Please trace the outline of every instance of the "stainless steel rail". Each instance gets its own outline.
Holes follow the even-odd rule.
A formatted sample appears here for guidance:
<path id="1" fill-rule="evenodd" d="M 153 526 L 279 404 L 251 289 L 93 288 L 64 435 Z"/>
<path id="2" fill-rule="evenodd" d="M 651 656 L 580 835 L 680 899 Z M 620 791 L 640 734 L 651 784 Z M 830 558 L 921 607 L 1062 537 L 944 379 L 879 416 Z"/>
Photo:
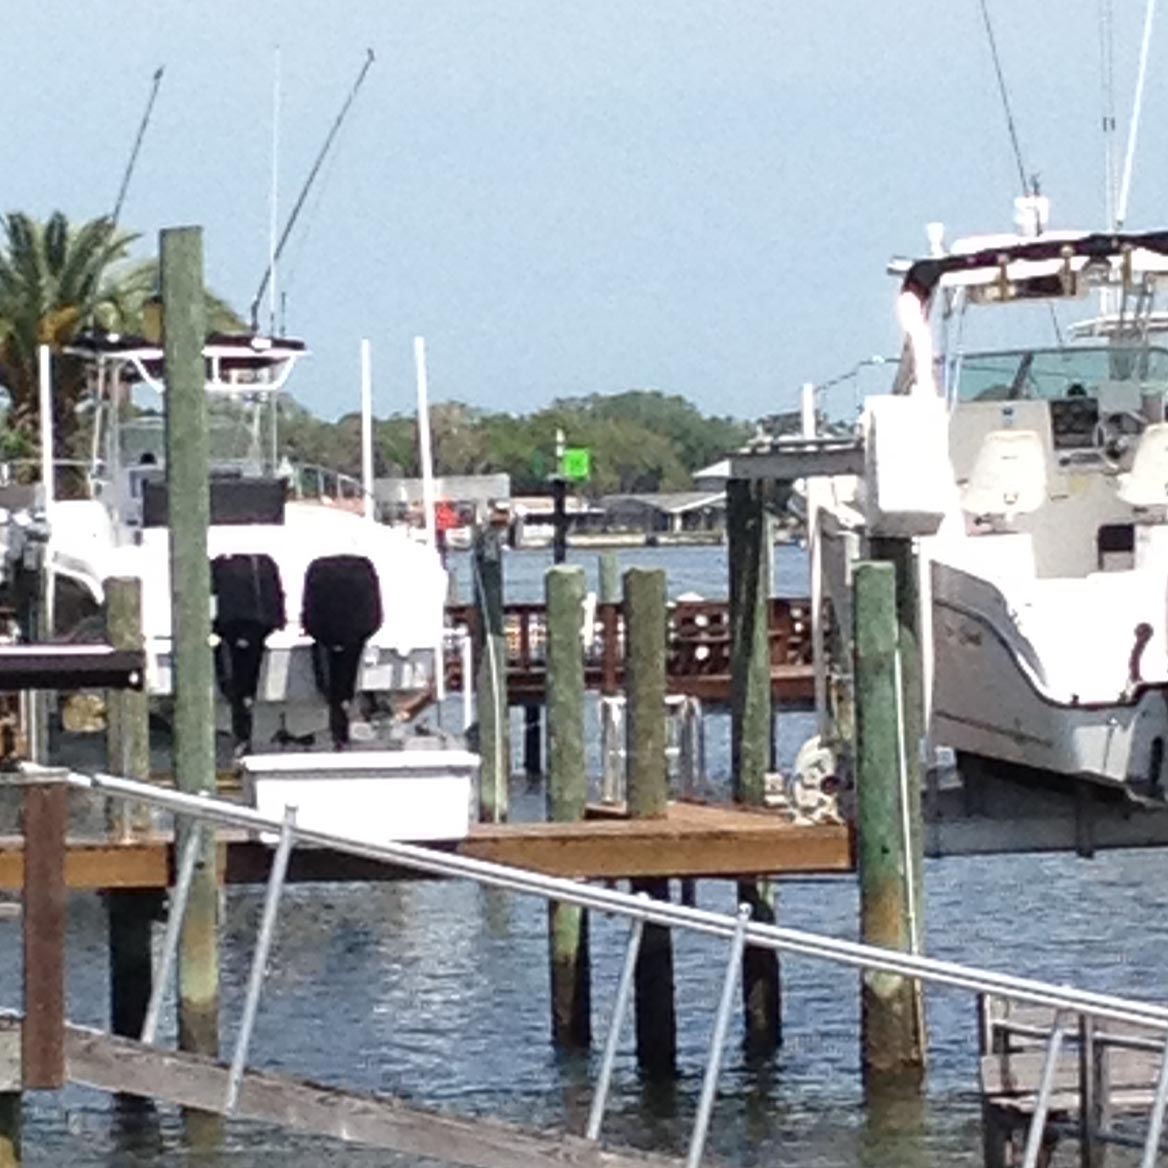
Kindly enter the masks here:
<path id="1" fill-rule="evenodd" d="M 725 987 L 737 981 L 743 946 L 752 946 L 917 979 L 924 982 L 1053 1008 L 1056 1012 L 1027 1143 L 1024 1168 L 1032 1168 L 1037 1161 L 1066 1015 L 1076 1015 L 1136 1025 L 1165 1034 L 1164 1056 L 1144 1150 L 1143 1168 L 1154 1164 L 1168 1100 L 1168 1007 L 1129 998 L 1083 990 L 749 920 L 747 914 L 730 915 L 692 908 L 405 843 L 368 843 L 298 824 L 291 810 L 282 820 L 265 816 L 248 807 L 203 795 L 193 795 L 105 774 L 92 775 L 26 764 L 13 779 L 0 778 L 0 783 L 58 782 L 96 794 L 142 802 L 191 819 L 280 838 L 280 862 L 273 864 L 263 926 L 268 944 L 289 850 L 294 843 L 309 844 L 437 876 L 468 879 L 485 885 L 566 903 L 617 916 L 730 940 L 732 944 L 703 1089 L 687 1162 L 692 1167 L 700 1162 L 732 995 Z M 641 930 L 633 929 L 604 1055 L 601 1079 L 588 1124 L 588 1137 L 598 1139 L 617 1036 L 627 1006 L 628 986 Z M 253 977 L 244 1014 L 253 1021 L 262 977 Z M 242 1027 L 235 1060 L 241 1069 L 251 1034 Z M 181 917 L 181 902 L 171 907 Z"/>

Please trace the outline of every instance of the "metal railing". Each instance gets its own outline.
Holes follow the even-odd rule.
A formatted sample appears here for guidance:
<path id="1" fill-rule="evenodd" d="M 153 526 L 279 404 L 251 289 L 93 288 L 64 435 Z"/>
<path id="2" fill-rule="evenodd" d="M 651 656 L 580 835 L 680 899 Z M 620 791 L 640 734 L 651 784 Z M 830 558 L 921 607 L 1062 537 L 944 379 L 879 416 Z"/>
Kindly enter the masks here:
<path id="1" fill-rule="evenodd" d="M 477 883 L 626 918 L 630 923 L 629 937 L 586 1133 L 591 1141 L 599 1138 L 620 1033 L 645 923 L 729 940 L 731 945 L 687 1157 L 687 1168 L 698 1168 L 704 1149 L 734 994 L 746 945 L 836 963 L 865 971 L 897 975 L 925 982 L 1054 1009 L 1022 1167 L 1035 1168 L 1041 1149 L 1065 1024 L 1069 1015 L 1133 1025 L 1162 1033 L 1161 1059 L 1140 1168 L 1154 1168 L 1168 1105 L 1168 1006 L 1074 988 L 751 920 L 747 905 L 732 915 L 671 903 L 405 843 L 370 843 L 298 824 L 290 806 L 283 819 L 273 819 L 243 805 L 102 774 L 92 775 L 25 763 L 19 776 L 0 783 L 58 782 L 99 795 L 146 804 L 195 821 L 179 860 L 160 969 L 141 1039 L 149 1044 L 155 1037 L 161 999 L 172 973 L 202 825 L 233 827 L 278 838 L 277 849 L 269 877 L 262 920 L 229 1079 L 227 1110 L 233 1112 L 248 1053 L 290 851 L 296 844 L 309 844 L 435 876 L 469 879 Z"/>

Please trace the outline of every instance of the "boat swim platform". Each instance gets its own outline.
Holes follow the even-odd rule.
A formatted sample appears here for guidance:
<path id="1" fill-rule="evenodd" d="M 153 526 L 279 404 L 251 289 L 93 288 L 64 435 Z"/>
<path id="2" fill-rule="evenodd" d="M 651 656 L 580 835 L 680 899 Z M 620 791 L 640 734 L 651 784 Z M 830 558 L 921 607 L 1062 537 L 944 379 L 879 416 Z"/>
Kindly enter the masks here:
<path id="1" fill-rule="evenodd" d="M 629 820 L 608 809 L 576 822 L 473 824 L 466 839 L 428 845 L 460 855 L 562 877 L 587 879 L 716 878 L 850 874 L 856 870 L 853 830 L 845 824 L 797 825 L 779 811 L 675 802 L 661 818 Z M 173 885 L 175 866 L 174 834 L 166 830 L 121 842 L 97 837 L 68 839 L 65 880 L 70 890 L 165 889 Z M 324 849 L 298 847 L 290 857 L 287 879 L 292 882 L 353 882 L 421 878 L 417 872 Z M 219 876 L 224 884 L 251 884 L 266 881 L 275 849 L 241 830 L 218 832 Z M 0 891 L 20 890 L 23 879 L 23 838 L 0 835 Z"/>
<path id="2" fill-rule="evenodd" d="M 245 1070 L 235 1109 L 226 1107 L 230 1067 L 206 1057 L 147 1044 L 66 1023 L 64 1038 L 65 1074 L 69 1083 L 111 1093 L 137 1096 L 210 1113 L 270 1124 L 351 1143 L 473 1168 L 680 1168 L 682 1161 L 639 1151 L 606 1147 L 577 1136 L 530 1130 L 488 1117 L 463 1117 L 421 1107 L 392 1096 L 352 1092 L 283 1075 Z M 22 1018 L 4 1012 L 0 1016 L 0 1091 L 20 1091 Z"/>

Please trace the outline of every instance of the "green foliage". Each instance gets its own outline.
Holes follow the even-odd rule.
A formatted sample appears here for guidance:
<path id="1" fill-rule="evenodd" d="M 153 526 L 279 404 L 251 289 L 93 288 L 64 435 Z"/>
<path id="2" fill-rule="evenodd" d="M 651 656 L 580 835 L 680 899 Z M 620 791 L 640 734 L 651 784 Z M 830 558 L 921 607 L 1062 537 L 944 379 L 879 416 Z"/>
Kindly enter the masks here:
<path id="1" fill-rule="evenodd" d="M 592 454 L 591 476 L 583 488 L 593 496 L 624 492 L 686 489 L 691 483 L 691 473 L 742 444 L 751 429 L 744 423 L 727 418 L 707 418 L 683 398 L 652 391 L 631 391 L 614 395 L 558 400 L 547 408 L 525 416 L 486 411 L 459 402 L 439 403 L 431 407 L 431 441 L 436 474 L 508 473 L 515 493 L 542 492 L 555 466 L 556 430 L 562 430 L 569 445 L 589 447 Z M 282 435 L 293 459 L 327 465 L 354 475 L 360 468 L 360 426 L 356 415 L 326 424 L 289 400 L 282 416 Z M 416 424 L 412 417 L 395 415 L 374 424 L 375 474 L 413 477 L 419 475 Z"/>
<path id="2" fill-rule="evenodd" d="M 131 333 L 146 333 L 147 307 L 157 292 L 157 261 L 129 263 L 127 257 L 136 235 L 119 230 L 107 216 L 72 226 L 62 212 L 55 212 L 44 222 L 14 211 L 0 218 L 0 383 L 10 400 L 6 427 L 30 444 L 37 427 L 37 348 L 45 343 L 57 354 L 54 371 L 55 432 L 58 439 L 58 453 L 70 451 L 79 426 L 76 407 L 84 391 L 84 372 L 79 361 L 62 352 L 83 331 L 94 327 Z M 211 331 L 239 328 L 242 322 L 224 301 L 208 293 L 208 320 Z"/>

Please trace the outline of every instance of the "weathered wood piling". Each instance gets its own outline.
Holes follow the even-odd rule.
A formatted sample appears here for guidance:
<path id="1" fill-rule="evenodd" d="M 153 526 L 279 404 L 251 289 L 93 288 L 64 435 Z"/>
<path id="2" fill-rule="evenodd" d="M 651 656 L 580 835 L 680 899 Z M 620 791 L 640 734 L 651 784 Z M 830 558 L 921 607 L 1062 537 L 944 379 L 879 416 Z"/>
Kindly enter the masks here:
<path id="1" fill-rule="evenodd" d="M 773 727 L 768 616 L 771 585 L 772 544 L 763 484 L 731 479 L 727 489 L 727 515 L 731 641 L 731 766 L 735 801 L 756 807 L 765 805 L 766 776 L 771 764 Z M 747 1048 L 761 1054 L 778 1048 L 782 1039 L 779 957 L 772 951 L 749 947 L 744 951 L 742 973 Z M 764 878 L 738 882 L 738 901 L 750 905 L 754 920 L 770 924 L 776 920 L 774 884 Z"/>
<path id="2" fill-rule="evenodd" d="M 617 700 L 619 695 L 618 676 L 619 655 L 618 636 L 622 587 L 618 559 L 615 553 L 605 552 L 599 558 L 598 617 L 602 627 L 603 649 L 600 710 L 601 724 L 601 796 L 603 802 L 613 804 L 622 800 L 624 792 L 624 736 L 621 721 L 622 711 Z"/>
<path id="3" fill-rule="evenodd" d="M 912 791 L 906 758 L 918 751 L 918 740 L 910 740 L 901 719 L 902 699 L 898 683 L 904 671 L 904 653 L 898 644 L 897 571 L 893 563 L 861 562 L 856 566 L 854 580 L 855 628 L 857 829 L 862 941 L 902 951 L 912 951 L 919 923 L 912 888 L 919 879 L 920 856 L 914 841 Z M 895 1079 L 914 1081 L 922 1078 L 924 1063 L 923 1011 L 916 982 L 888 974 L 865 974 L 862 980 L 862 1063 L 866 1085 L 873 1086 Z M 919 796 L 916 821 L 919 830 Z"/>
<path id="4" fill-rule="evenodd" d="M 666 614 L 666 584 L 664 571 L 632 568 L 625 572 L 623 579 L 626 638 L 625 654 L 627 793 L 628 814 L 633 818 L 655 818 L 666 814 L 667 796 L 665 682 Z M 670 1076 L 675 1072 L 677 1047 L 672 938 L 668 928 L 647 923 L 644 930 L 635 976 L 636 1051 L 639 1064 L 651 1076 Z M 661 900 L 669 900 L 668 879 L 633 881 L 633 889 Z"/>
<path id="5" fill-rule="evenodd" d="M 476 527 L 473 541 L 474 593 L 478 616 L 476 624 L 476 706 L 478 711 L 480 772 L 479 819 L 486 822 L 504 822 L 509 810 L 508 783 L 510 768 L 509 711 L 506 684 L 506 649 L 503 619 L 503 554 L 500 528 L 490 524 Z"/>
<path id="6" fill-rule="evenodd" d="M 210 521 L 209 450 L 204 358 L 205 322 L 202 231 L 198 227 L 163 229 L 160 240 L 160 254 L 166 399 L 166 460 L 172 608 L 174 715 L 174 772 L 178 789 L 192 793 L 215 791 L 215 728 L 207 529 Z M 218 1057 L 219 1042 L 219 980 L 218 891 L 214 832 L 203 832 L 184 922 L 178 961 L 178 1043 L 182 1050 Z M 196 1119 L 190 1133 L 197 1139 L 213 1138 L 214 1126 Z M 192 825 L 179 823 L 179 848 L 184 846 Z"/>
<path id="7" fill-rule="evenodd" d="M 548 819 L 563 822 L 583 819 L 588 794 L 584 747 L 584 670 L 581 626 L 586 585 L 582 569 L 560 565 L 548 570 L 545 580 L 547 631 Z M 559 1045 L 585 1048 L 591 1040 L 590 1001 L 590 966 L 587 911 L 577 906 L 552 902 L 548 905 L 552 1022 L 553 1038 Z"/>

